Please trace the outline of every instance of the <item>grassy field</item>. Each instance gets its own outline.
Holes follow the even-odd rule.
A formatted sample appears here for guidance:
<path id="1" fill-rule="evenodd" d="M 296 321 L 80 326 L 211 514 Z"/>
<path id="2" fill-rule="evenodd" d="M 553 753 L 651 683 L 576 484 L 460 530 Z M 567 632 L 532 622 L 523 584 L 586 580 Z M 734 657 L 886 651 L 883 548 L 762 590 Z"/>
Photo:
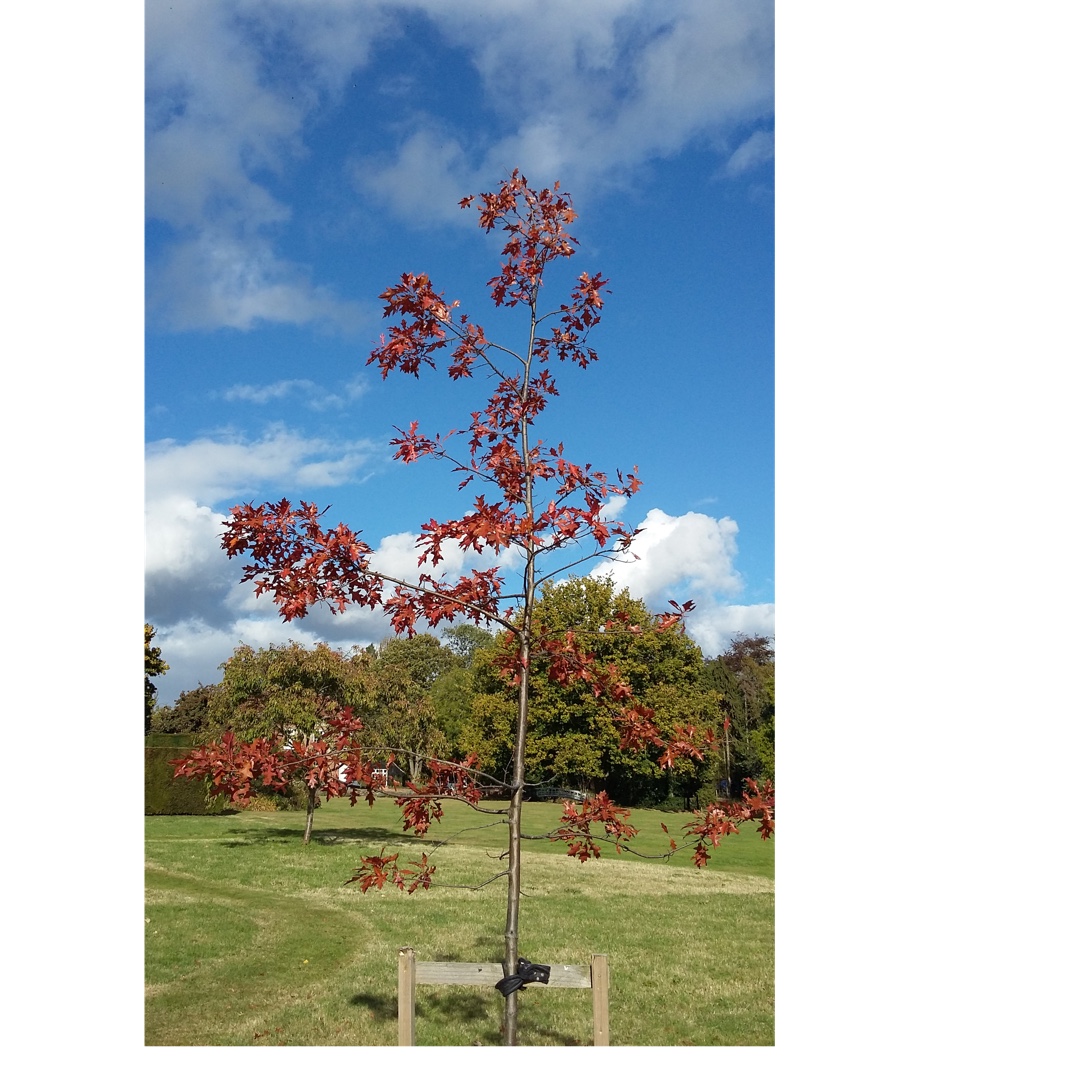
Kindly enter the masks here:
<path id="1" fill-rule="evenodd" d="M 399 850 L 411 858 L 447 839 L 432 857 L 443 884 L 474 884 L 498 872 L 505 829 L 476 829 L 492 820 L 452 803 L 425 843 L 402 834 L 393 804 L 379 801 L 374 808 L 335 800 L 317 810 L 312 843 L 302 847 L 303 813 L 245 812 L 213 817 L 146 817 L 145 1043 L 151 1045 L 396 1045 L 397 949 L 410 944 L 420 960 L 500 961 L 506 892 L 503 879 L 482 890 L 437 887 L 408 897 L 394 888 L 362 895 L 356 885 L 344 886 L 362 854 Z M 685 853 L 671 863 L 614 855 L 585 864 L 566 858 L 564 846 L 538 841 L 525 843 L 520 949 L 532 962 L 587 965 L 591 953 L 607 953 L 611 972 L 611 1045 L 772 1045 L 773 1039 L 773 842 L 765 842 L 750 827 L 725 840 L 704 872 L 694 869 Z M 499 1045 L 502 996 L 483 988 L 421 987 L 417 990 L 416 1035 L 418 1045 Z M 522 991 L 518 1034 L 523 1045 L 588 1045 L 591 1041 L 590 991 L 535 988 Z M 675 836 L 685 815 L 635 810 L 640 850 L 657 854 L 665 847 L 661 819 Z M 523 829 L 537 834 L 555 825 L 558 805 L 527 804 Z"/>

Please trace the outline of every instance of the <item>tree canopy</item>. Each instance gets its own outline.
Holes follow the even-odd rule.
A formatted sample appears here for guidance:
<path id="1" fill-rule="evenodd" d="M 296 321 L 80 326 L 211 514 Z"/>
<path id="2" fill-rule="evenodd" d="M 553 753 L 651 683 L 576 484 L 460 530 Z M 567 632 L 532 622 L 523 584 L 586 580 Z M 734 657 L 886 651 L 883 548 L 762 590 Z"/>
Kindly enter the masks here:
<path id="1" fill-rule="evenodd" d="M 311 648 L 295 641 L 257 649 L 241 644 L 221 666 L 222 679 L 212 699 L 209 715 L 212 724 L 222 729 L 228 728 L 244 739 L 314 735 L 323 731 L 329 721 L 347 707 L 361 709 L 374 705 L 374 686 L 369 667 L 358 652 L 347 656 L 320 642 Z"/>
<path id="2" fill-rule="evenodd" d="M 655 713 L 654 722 L 663 736 L 672 737 L 678 727 L 718 725 L 720 718 L 720 697 L 705 686 L 702 656 L 697 646 L 681 631 L 660 628 L 660 620 L 626 590 L 617 591 L 611 578 L 574 577 L 544 585 L 533 615 L 545 634 L 572 632 L 596 667 L 616 670 L 637 701 Z M 697 795 L 716 766 L 715 753 L 698 762 L 680 758 L 673 771 L 661 769 L 652 746 L 633 749 L 624 747 L 617 706 L 610 699 L 595 694 L 587 681 L 561 681 L 549 658 L 542 658 L 535 667 L 531 690 L 531 721 L 524 754 L 531 784 L 559 783 L 592 791 L 604 790 L 623 805 L 660 800 L 674 792 Z M 463 736 L 465 744 L 478 752 L 482 766 L 501 776 L 507 769 L 512 742 L 513 696 L 500 675 L 513 641 L 503 639 L 477 654 L 472 712 Z"/>
<path id="3" fill-rule="evenodd" d="M 217 685 L 206 686 L 200 683 L 196 688 L 181 692 L 174 705 L 155 708 L 151 720 L 150 733 L 171 734 L 212 734 L 210 715 L 210 710 Z"/>

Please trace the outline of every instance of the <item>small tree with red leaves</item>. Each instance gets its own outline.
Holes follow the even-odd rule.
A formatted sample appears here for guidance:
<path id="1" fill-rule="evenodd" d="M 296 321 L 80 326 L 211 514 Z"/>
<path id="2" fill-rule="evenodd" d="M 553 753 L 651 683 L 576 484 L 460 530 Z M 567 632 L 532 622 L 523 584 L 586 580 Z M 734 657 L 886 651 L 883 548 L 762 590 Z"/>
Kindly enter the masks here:
<path id="1" fill-rule="evenodd" d="M 461 208 L 479 207 L 479 227 L 505 233 L 500 272 L 487 282 L 496 308 L 521 309 L 527 326 L 519 350 L 488 340 L 483 327 L 442 297 L 425 274 L 407 274 L 381 295 L 391 324 L 368 359 L 386 379 L 394 370 L 416 377 L 445 357 L 449 377 L 457 382 L 481 372 L 495 384 L 491 396 L 462 429 L 429 438 L 415 420 L 392 441 L 396 458 L 408 464 L 428 457 L 450 464 L 463 489 L 475 483 L 483 489 L 460 518 L 423 524 L 417 541 L 419 574 L 411 582 L 382 573 L 371 564 L 372 550 L 344 523 L 326 530 L 317 506 L 287 502 L 233 507 L 222 542 L 229 557 L 246 557 L 242 580 L 255 582 L 256 594 L 269 593 L 286 621 L 302 617 L 314 604 L 325 603 L 338 613 L 353 603 L 386 612 L 396 632 L 412 636 L 419 622 L 433 628 L 456 619 L 503 630 L 508 644 L 504 674 L 518 701 L 506 819 L 509 831 L 504 876 L 508 885 L 503 961 L 506 974 L 517 972 L 521 873 L 521 827 L 530 673 L 543 662 L 549 677 L 565 684 L 579 681 L 616 704 L 624 748 L 654 747 L 667 767 L 681 756 L 699 760 L 717 742 L 711 730 L 685 726 L 664 740 L 649 708 L 639 704 L 614 666 L 600 663 L 575 629 L 537 626 L 533 618 L 539 584 L 591 559 L 626 557 L 636 531 L 610 517 L 604 506 L 613 497 L 631 498 L 641 486 L 636 469 L 611 475 L 567 459 L 562 443 L 540 439 L 536 426 L 548 402 L 559 393 L 551 370 L 554 361 L 586 368 L 598 359 L 588 339 L 600 320 L 607 282 L 600 274 L 580 273 L 565 303 L 543 310 L 540 294 L 549 265 L 574 255 L 577 242 L 568 230 L 576 216 L 569 197 L 555 188 L 534 191 L 516 169 L 495 192 L 463 198 Z M 426 784 L 410 783 L 396 794 L 407 826 L 421 836 L 442 813 L 440 799 L 457 798 L 475 806 L 497 781 L 478 772 L 471 758 L 463 762 L 430 762 Z M 622 850 L 636 833 L 628 814 L 604 794 L 565 804 L 561 825 L 549 835 L 582 861 L 599 856 L 601 841 Z M 686 831 L 698 865 L 741 820 L 759 819 L 764 837 L 773 834 L 772 787 L 737 805 L 711 804 Z M 364 890 L 390 882 L 407 891 L 430 887 L 435 869 L 426 858 L 405 868 L 384 852 L 363 858 L 352 879 Z M 356 729 L 332 751 L 344 783 L 355 781 L 374 799 L 370 752 Z M 270 748 L 247 747 L 241 770 L 233 775 L 215 759 L 214 783 L 242 791 L 246 775 L 261 766 L 266 784 L 276 776 Z M 436 575 L 447 544 L 500 562 L 450 579 Z M 653 626 L 677 634 L 693 603 L 672 603 Z M 517 994 L 509 993 L 505 1006 L 504 1040 L 508 1046 L 517 1042 Z M 637 633 L 640 628 L 613 620 L 607 632 Z M 511 569 L 520 583 L 516 590 L 505 587 Z M 314 763 L 324 760 L 325 748 L 310 751 Z"/>

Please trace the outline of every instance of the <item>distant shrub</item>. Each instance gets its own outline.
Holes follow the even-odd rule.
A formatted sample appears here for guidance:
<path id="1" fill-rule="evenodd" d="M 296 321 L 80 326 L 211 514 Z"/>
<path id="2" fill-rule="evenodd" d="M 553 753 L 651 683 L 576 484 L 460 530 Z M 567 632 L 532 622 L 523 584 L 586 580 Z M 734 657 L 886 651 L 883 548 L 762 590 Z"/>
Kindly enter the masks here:
<path id="1" fill-rule="evenodd" d="M 258 784 L 253 785 L 254 793 L 244 809 L 262 811 L 306 811 L 307 803 L 307 789 L 301 781 L 294 781 L 286 791 L 279 792 Z M 321 798 L 316 798 L 316 807 L 321 806 Z"/>
<path id="2" fill-rule="evenodd" d="M 244 809 L 258 811 L 279 811 L 279 799 L 272 794 L 258 793 L 251 798 L 248 804 Z"/>
<path id="3" fill-rule="evenodd" d="M 281 810 L 306 811 L 307 807 L 307 788 L 302 781 L 294 780 L 285 792 L 276 792 L 271 793 L 277 804 L 277 808 Z M 316 808 L 321 806 L 321 798 L 317 797 L 315 803 Z"/>

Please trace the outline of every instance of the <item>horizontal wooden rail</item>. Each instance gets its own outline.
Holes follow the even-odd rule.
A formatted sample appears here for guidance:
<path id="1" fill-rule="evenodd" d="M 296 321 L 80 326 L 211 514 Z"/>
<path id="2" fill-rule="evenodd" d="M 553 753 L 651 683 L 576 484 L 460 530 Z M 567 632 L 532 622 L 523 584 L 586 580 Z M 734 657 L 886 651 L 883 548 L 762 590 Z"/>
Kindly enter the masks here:
<path id="1" fill-rule="evenodd" d="M 503 977 L 504 973 L 501 964 L 428 961 L 416 961 L 413 948 L 405 947 L 399 950 L 398 993 L 398 1042 L 400 1046 L 415 1046 L 415 989 L 417 985 L 442 985 L 495 986 Z M 528 983 L 529 987 L 553 989 L 592 989 L 594 1046 L 609 1046 L 608 968 L 606 955 L 594 954 L 590 967 L 551 964 L 548 983 Z"/>

